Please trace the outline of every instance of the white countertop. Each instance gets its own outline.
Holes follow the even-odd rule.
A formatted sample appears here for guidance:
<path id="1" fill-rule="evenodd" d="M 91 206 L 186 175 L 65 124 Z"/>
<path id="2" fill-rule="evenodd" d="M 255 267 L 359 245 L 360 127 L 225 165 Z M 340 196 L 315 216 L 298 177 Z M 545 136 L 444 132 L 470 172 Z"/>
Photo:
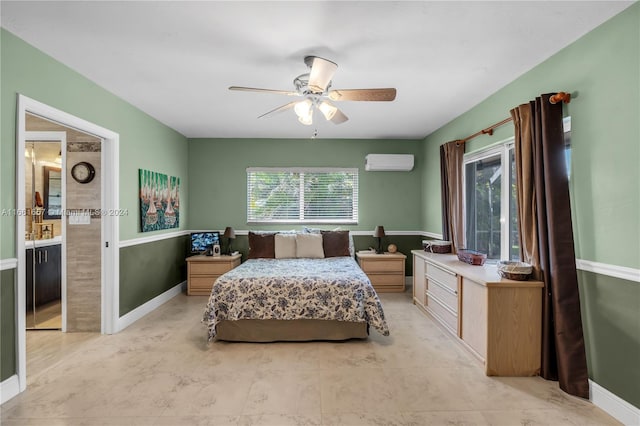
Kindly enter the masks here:
<path id="1" fill-rule="evenodd" d="M 58 236 L 53 238 L 47 239 L 35 240 L 31 240 L 25 241 L 25 249 L 29 249 L 34 247 L 34 243 L 36 248 L 50 246 L 60 244 L 62 243 L 62 236 Z"/>

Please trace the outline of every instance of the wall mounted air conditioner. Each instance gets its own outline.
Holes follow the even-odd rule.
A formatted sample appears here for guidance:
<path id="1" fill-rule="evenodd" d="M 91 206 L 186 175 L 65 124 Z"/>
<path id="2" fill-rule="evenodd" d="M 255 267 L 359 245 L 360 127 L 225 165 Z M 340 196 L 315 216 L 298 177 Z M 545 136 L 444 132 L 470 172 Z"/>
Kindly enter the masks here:
<path id="1" fill-rule="evenodd" d="M 368 154 L 365 159 L 365 171 L 409 171 L 413 169 L 414 165 L 414 156 L 411 154 Z"/>

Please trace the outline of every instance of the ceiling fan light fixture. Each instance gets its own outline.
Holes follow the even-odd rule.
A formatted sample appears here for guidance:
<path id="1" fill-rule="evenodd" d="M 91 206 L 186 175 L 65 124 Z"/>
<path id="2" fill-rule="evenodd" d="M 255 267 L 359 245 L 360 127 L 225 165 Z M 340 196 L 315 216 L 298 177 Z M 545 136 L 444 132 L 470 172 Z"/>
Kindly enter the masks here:
<path id="1" fill-rule="evenodd" d="M 298 118 L 299 122 L 305 125 L 312 125 L 313 123 L 313 110 L 310 109 L 307 115 L 302 116 L 298 116 Z"/>
<path id="2" fill-rule="evenodd" d="M 327 89 L 337 68 L 337 64 L 323 58 L 310 56 L 305 58 L 305 61 L 311 68 L 308 85 L 309 90 L 315 93 L 322 93 Z"/>
<path id="3" fill-rule="evenodd" d="M 296 103 L 294 107 L 294 110 L 296 114 L 299 118 L 307 117 L 311 114 L 312 106 L 312 102 L 309 98 L 304 100 Z"/>
<path id="4" fill-rule="evenodd" d="M 326 101 L 322 101 L 319 105 L 318 107 L 319 109 L 323 114 L 326 119 L 327 120 L 331 120 L 335 115 L 337 111 L 337 109 L 338 108 Z"/>

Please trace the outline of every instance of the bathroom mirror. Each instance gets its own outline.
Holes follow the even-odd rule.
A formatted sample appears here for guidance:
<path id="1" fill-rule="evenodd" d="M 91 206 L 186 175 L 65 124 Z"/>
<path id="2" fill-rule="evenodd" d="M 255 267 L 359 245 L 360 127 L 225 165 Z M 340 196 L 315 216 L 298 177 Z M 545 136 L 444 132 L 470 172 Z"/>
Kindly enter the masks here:
<path id="1" fill-rule="evenodd" d="M 44 212 L 44 219 L 61 219 L 62 203 L 61 169 L 59 168 L 44 166 L 43 168 L 44 198 L 43 202 Z"/>

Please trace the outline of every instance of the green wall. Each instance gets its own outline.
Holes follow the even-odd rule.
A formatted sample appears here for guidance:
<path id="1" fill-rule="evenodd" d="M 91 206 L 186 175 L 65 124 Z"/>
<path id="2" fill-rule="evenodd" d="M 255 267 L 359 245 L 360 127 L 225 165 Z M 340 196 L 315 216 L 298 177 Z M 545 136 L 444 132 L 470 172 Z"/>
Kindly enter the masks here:
<path id="1" fill-rule="evenodd" d="M 581 308 L 583 319 L 583 325 L 587 331 L 585 335 L 588 365 L 590 376 L 599 384 L 635 406 L 640 408 L 640 369 L 638 365 L 640 361 L 640 283 L 628 281 L 587 272 L 579 271 L 579 283 L 581 298 Z"/>
<path id="2" fill-rule="evenodd" d="M 15 344 L 16 338 L 15 287 L 15 270 L 4 270 L 0 272 L 0 383 L 16 373 L 16 357 Z"/>
<path id="3" fill-rule="evenodd" d="M 185 258 L 187 256 L 189 237 L 186 235 L 178 237 L 127 247 L 120 248 L 120 279 L 119 312 L 121 317 L 136 308 L 146 301 L 150 300 L 186 280 L 187 275 Z"/>
<path id="4" fill-rule="evenodd" d="M 467 136 L 509 116 L 510 109 L 541 94 L 556 91 L 571 91 L 576 95 L 570 104 L 564 106 L 565 114 L 572 117 L 572 165 L 570 187 L 576 254 L 576 258 L 639 269 L 640 262 L 640 124 L 640 3 L 634 5 L 534 68 L 475 107 L 427 137 L 424 146 L 425 166 L 422 170 L 424 186 L 423 211 L 423 230 L 441 233 L 439 161 L 439 147 L 442 143 Z M 599 384 L 640 408 L 640 393 L 638 389 L 640 374 L 640 284 L 581 272 L 579 279 L 590 377 Z M 467 153 L 513 136 L 513 126 L 509 124 L 498 129 L 493 137 L 482 136 L 467 144 Z"/>
<path id="5" fill-rule="evenodd" d="M 189 192 L 192 196 L 189 206 L 189 224 L 192 229 L 223 229 L 227 226 L 232 226 L 236 229 L 269 229 L 265 226 L 248 225 L 246 219 L 246 167 L 285 167 L 289 166 L 314 167 L 340 167 L 359 168 L 359 224 L 352 226 L 343 226 L 344 229 L 373 231 L 376 225 L 382 225 L 389 230 L 420 230 L 422 221 L 420 207 L 422 180 L 420 170 L 423 166 L 421 142 L 410 140 L 354 140 L 288 139 L 284 140 L 268 139 L 189 139 Z M 370 153 L 406 153 L 415 155 L 414 171 L 409 172 L 368 172 L 364 170 L 365 156 Z M 299 225 L 278 225 L 271 229 L 286 229 L 299 227 Z"/>
<path id="6" fill-rule="evenodd" d="M 186 138 L 128 103 L 3 29 L 0 33 L 1 52 L 1 81 L 0 106 L 1 110 L 0 157 L 2 176 L 0 183 L 0 199 L 2 208 L 15 208 L 15 178 L 16 110 L 17 94 L 19 93 L 118 133 L 120 137 L 119 151 L 120 187 L 120 208 L 128 210 L 129 214 L 120 218 L 120 239 L 124 240 L 142 236 L 139 230 L 138 209 L 138 169 L 142 168 L 180 177 L 182 182 L 181 195 L 181 205 L 188 205 L 187 159 Z M 15 258 L 15 218 L 11 216 L 0 216 L 0 227 L 3 237 L 0 243 L 0 258 Z M 181 222 L 180 229 L 187 229 L 185 221 Z"/>
<path id="7" fill-rule="evenodd" d="M 138 169 L 142 168 L 181 177 L 182 186 L 181 190 L 182 220 L 179 229 L 188 229 L 186 209 L 188 202 L 188 161 L 187 138 L 156 120 L 10 33 L 3 29 L 0 33 L 0 206 L 4 209 L 15 209 L 15 162 L 17 97 L 19 93 L 118 133 L 120 137 L 119 151 L 120 209 L 128 209 L 129 215 L 120 217 L 120 239 L 124 240 L 166 232 L 162 231 L 142 234 L 139 230 L 138 209 Z M 175 261 L 175 251 L 157 252 L 155 262 L 162 265 L 168 276 L 152 281 L 143 279 L 133 280 L 128 278 L 120 284 L 120 293 L 124 299 L 120 310 L 125 313 L 146 302 L 160 292 L 184 280 L 184 268 Z M 13 306 L 9 301 L 17 295 L 8 292 L 8 278 L 4 271 L 2 277 L 2 316 L 0 361 L 2 377 L 15 373 L 15 324 L 5 320 L 5 316 L 15 316 L 6 306 Z M 15 217 L 11 215 L 0 215 L 0 259 L 15 258 Z M 145 265 L 144 256 L 134 255 Z M 173 265 L 173 269 L 167 272 L 166 265 Z M 126 268 L 128 258 L 124 256 Z M 155 272 L 147 271 L 153 277 Z M 124 270 L 132 273 L 130 268 Z"/>
<path id="8" fill-rule="evenodd" d="M 577 258 L 636 268 L 640 268 L 640 200 L 640 127 L 638 123 L 640 110 L 640 4 L 635 4 L 491 96 L 480 104 L 426 138 L 424 148 L 425 167 L 423 171 L 425 186 L 423 230 L 441 233 L 439 161 L 439 147 L 442 143 L 467 136 L 509 116 L 509 110 L 534 98 L 540 94 L 563 90 L 578 94 L 565 108 L 565 114 L 572 117 L 572 151 L 571 190 Z M 508 124 L 498 129 L 493 137 L 481 136 L 467 145 L 467 152 L 473 151 L 494 142 L 513 136 L 513 126 Z"/>

